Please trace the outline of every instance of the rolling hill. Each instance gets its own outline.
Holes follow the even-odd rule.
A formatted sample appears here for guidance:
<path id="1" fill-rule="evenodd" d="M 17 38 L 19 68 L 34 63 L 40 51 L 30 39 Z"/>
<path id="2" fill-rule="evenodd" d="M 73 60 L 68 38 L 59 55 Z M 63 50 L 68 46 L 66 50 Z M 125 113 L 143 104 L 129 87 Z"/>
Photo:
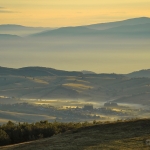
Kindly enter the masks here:
<path id="1" fill-rule="evenodd" d="M 144 69 L 146 70 L 141 70 L 130 73 L 126 75 L 126 76 L 134 78 L 139 77 L 145 77 L 149 78 L 150 76 L 150 69 Z"/>
<path id="2" fill-rule="evenodd" d="M 60 150 L 68 150 L 72 149 L 79 150 L 93 150 L 97 149 L 110 150 L 121 150 L 119 149 L 128 150 L 136 149 L 149 150 L 149 145 L 145 141 L 150 139 L 150 120 L 148 119 L 143 119 L 141 120 L 120 121 L 116 122 L 99 124 L 85 127 L 82 127 L 75 130 L 68 131 L 64 133 L 53 136 L 49 138 L 18 144 L 7 146 L 0 147 L 1 150 L 30 150 L 28 149 L 37 150 L 48 150 L 46 149 L 55 150 L 53 149 Z"/>
<path id="3" fill-rule="evenodd" d="M 17 69 L 10 68 L 0 67 L 0 95 L 11 97 L 23 98 L 48 99 L 83 99 L 87 101 L 98 102 L 105 102 L 111 100 L 115 100 L 121 103 L 126 103 L 149 104 L 150 78 L 131 78 L 124 75 L 116 74 L 83 74 L 82 72 L 58 70 L 50 68 L 38 67 L 28 67 Z"/>
<path id="4" fill-rule="evenodd" d="M 24 76 L 28 76 L 32 77 L 37 76 L 79 76 L 83 74 L 80 72 L 74 71 L 70 72 L 72 71 L 68 72 L 70 71 L 57 70 L 52 68 L 38 67 L 27 67 L 16 69 L 1 67 L 0 68 L 0 75 L 11 75 Z"/>

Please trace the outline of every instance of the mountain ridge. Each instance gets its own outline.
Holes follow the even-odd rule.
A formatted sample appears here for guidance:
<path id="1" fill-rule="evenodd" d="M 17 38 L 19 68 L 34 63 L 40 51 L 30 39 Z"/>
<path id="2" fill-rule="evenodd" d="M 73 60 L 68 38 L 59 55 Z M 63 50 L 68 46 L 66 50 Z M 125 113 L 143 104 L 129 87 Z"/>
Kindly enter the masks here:
<path id="1" fill-rule="evenodd" d="M 130 27 L 136 25 L 142 26 L 144 24 L 150 24 L 150 18 L 146 17 L 141 17 L 137 18 L 132 18 L 124 20 L 111 22 L 100 23 L 88 25 L 72 26 L 61 27 L 57 28 L 43 27 L 33 27 L 20 25 L 14 24 L 1 24 L 0 27 L 0 34 L 5 34 L 3 33 L 9 34 L 20 35 L 33 36 L 42 35 L 48 36 L 48 34 L 54 34 L 58 35 L 61 33 L 62 35 L 69 34 L 69 35 L 72 33 L 76 35 L 80 33 L 80 34 L 82 33 L 91 34 L 93 31 L 93 34 L 100 33 L 102 33 L 99 31 L 106 31 L 106 29 L 108 33 L 109 29 L 111 29 L 109 30 L 120 28 L 123 26 Z M 16 34 L 15 33 L 16 31 Z M 26 32 L 28 33 L 25 33 Z"/>
<path id="2" fill-rule="evenodd" d="M 69 71 L 57 70 L 52 68 L 40 67 L 25 67 L 17 69 L 12 68 L 0 67 L 0 74 L 4 74 L 2 75 L 7 74 L 7 76 L 9 72 L 11 74 L 9 75 L 14 75 L 29 76 L 54 76 L 62 75 L 63 76 L 67 75 L 72 76 L 82 75 L 82 73 L 81 72 L 73 71 Z"/>
<path id="3" fill-rule="evenodd" d="M 118 23 L 116 22 L 115 26 L 111 26 L 111 24 L 109 28 L 107 28 L 99 30 L 94 28 L 90 28 L 90 24 L 89 26 L 84 26 L 66 27 L 62 27 L 57 29 L 44 31 L 45 32 L 41 32 L 34 34 L 28 36 L 31 37 L 49 37 L 58 36 L 62 37 L 63 36 L 67 37 L 68 36 L 73 37 L 78 36 L 83 37 L 81 36 L 92 37 L 102 37 L 106 35 L 112 36 L 113 35 L 117 36 L 119 34 L 123 37 L 124 35 L 128 35 L 128 37 L 134 37 L 132 36 L 141 37 L 149 37 L 150 29 L 150 19 L 148 18 L 146 19 L 147 21 L 140 23 L 141 22 L 137 23 L 136 22 L 138 19 L 139 22 L 140 18 L 139 18 L 136 20 L 134 19 L 130 19 L 130 21 L 133 23 L 128 23 L 129 20 L 122 21 L 121 21 Z M 105 23 L 106 26 L 110 24 L 109 23 Z M 105 25 L 103 24 L 98 24 L 101 25 Z M 135 20 L 135 24 L 134 21 Z M 113 23 L 115 23 L 114 21 Z"/>
<path id="4" fill-rule="evenodd" d="M 119 26 L 124 25 L 125 22 L 127 22 L 126 25 L 133 25 L 137 24 L 150 23 L 150 18 L 148 17 L 140 17 L 136 18 L 132 18 L 116 21 L 103 23 L 99 23 L 88 25 L 87 26 L 87 27 L 101 30 L 110 28 Z M 133 22 L 134 21 L 136 22 Z"/>
<path id="5" fill-rule="evenodd" d="M 82 76 L 86 76 L 88 77 L 93 76 L 97 77 L 95 76 L 106 76 L 110 75 L 114 76 L 114 77 L 118 75 L 123 76 L 132 77 L 130 78 L 139 77 L 148 77 L 149 79 L 150 75 L 150 69 L 143 69 L 136 71 L 131 72 L 126 74 L 108 73 L 96 73 L 92 71 L 87 70 L 77 71 L 71 71 L 61 70 L 53 68 L 48 67 L 32 66 L 18 68 L 14 68 L 4 67 L 0 66 L 0 76 L 1 74 L 5 74 L 9 75 L 6 73 L 10 73 L 10 75 L 12 74 L 17 75 L 17 73 L 21 75 L 22 74 L 23 76 L 23 71 L 26 75 L 28 71 L 29 72 L 34 72 L 34 75 L 32 76 L 36 76 L 36 73 L 41 72 L 41 73 L 43 72 L 42 76 L 46 75 L 55 76 L 59 76 L 59 73 L 66 76 L 67 74 L 72 76 L 73 75 L 78 76 L 76 75 Z"/>

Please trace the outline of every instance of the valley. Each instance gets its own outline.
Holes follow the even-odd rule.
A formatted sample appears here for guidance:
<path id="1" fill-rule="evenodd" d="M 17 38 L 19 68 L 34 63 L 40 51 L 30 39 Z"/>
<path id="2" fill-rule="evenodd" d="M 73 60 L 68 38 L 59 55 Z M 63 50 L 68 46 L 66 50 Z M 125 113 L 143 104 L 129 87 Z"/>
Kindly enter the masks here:
<path id="1" fill-rule="evenodd" d="M 119 74 L 84 74 L 81 72 L 72 72 L 60 70 L 49 68 L 27 67 L 29 68 L 12 69 L 14 68 L 1 68 L 0 83 L 0 112 L 1 124 L 6 122 L 8 120 L 20 122 L 33 122 L 43 120 L 47 120 L 51 122 L 56 120 L 60 122 L 73 122 L 71 121 L 80 122 L 98 120 L 104 121 L 108 120 L 112 120 L 135 118 L 148 118 L 150 111 L 149 99 L 150 95 L 150 78 L 144 77 L 139 77 L 131 78 L 127 75 Z M 107 107 L 104 105 L 109 102 L 110 103 L 112 102 L 117 104 L 117 106 Z M 83 110 L 85 105 L 91 105 L 92 109 Z"/>

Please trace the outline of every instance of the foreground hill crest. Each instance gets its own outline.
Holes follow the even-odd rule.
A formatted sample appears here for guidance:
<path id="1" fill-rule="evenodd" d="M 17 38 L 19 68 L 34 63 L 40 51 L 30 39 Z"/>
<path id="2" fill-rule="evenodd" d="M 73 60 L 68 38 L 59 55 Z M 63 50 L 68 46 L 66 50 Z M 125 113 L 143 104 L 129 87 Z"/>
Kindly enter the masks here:
<path id="1" fill-rule="evenodd" d="M 14 145 L 12 145 L 4 147 L 0 147 L 1 149 L 2 150 L 28 150 L 30 149 L 35 150 L 33 149 L 39 150 L 43 149 L 44 150 L 51 149 L 68 150 L 72 149 L 85 150 L 106 149 L 110 150 L 111 149 L 119 150 L 123 149 L 126 150 L 133 149 L 137 149 L 148 150 L 149 146 L 146 142 L 146 140 L 150 139 L 150 120 L 148 119 L 142 119 L 140 120 L 120 121 L 112 123 L 102 123 L 94 122 L 96 125 L 85 124 L 85 127 L 81 127 L 61 134 L 50 137 L 52 138 L 42 139 L 35 141 Z"/>

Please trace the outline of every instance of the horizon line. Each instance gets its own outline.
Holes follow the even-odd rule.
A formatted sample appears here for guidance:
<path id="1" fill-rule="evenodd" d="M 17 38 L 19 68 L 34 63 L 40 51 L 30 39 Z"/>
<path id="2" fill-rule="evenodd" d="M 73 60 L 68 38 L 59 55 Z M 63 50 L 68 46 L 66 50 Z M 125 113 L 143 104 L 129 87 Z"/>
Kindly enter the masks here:
<path id="1" fill-rule="evenodd" d="M 52 69 L 60 71 L 75 72 L 81 72 L 82 74 L 82 71 L 87 71 L 94 72 L 96 74 L 113 74 L 124 75 L 129 74 L 135 72 L 147 70 L 150 70 L 150 69 L 146 69 L 134 70 L 132 72 L 124 73 L 117 73 L 113 72 L 109 73 L 107 72 L 103 72 L 99 73 L 92 70 L 89 70 L 83 69 L 79 71 L 80 70 L 72 70 L 58 69 L 50 67 L 42 66 L 26 66 L 22 67 L 24 66 L 20 67 L 14 67 L 16 68 L 11 67 L 8 67 L 0 66 L 0 68 L 15 69 L 30 68 L 37 68 L 35 67 L 39 68 L 43 68 Z"/>
<path id="2" fill-rule="evenodd" d="M 145 18 L 146 19 L 150 19 L 150 17 L 146 16 L 142 16 L 140 17 L 136 17 L 130 18 L 119 20 L 114 21 L 102 22 L 93 23 L 89 24 L 77 25 L 76 26 L 72 25 L 67 26 L 55 27 L 57 26 L 53 27 L 47 26 L 46 27 L 42 26 L 28 26 L 20 24 L 0 24 L 0 26 L 5 26 L 10 25 L 14 26 L 12 25 L 18 26 L 27 27 L 42 28 L 55 28 L 70 27 L 74 27 L 87 26 L 91 25 L 104 24 L 110 23 L 121 22 L 129 20 L 138 19 Z"/>

